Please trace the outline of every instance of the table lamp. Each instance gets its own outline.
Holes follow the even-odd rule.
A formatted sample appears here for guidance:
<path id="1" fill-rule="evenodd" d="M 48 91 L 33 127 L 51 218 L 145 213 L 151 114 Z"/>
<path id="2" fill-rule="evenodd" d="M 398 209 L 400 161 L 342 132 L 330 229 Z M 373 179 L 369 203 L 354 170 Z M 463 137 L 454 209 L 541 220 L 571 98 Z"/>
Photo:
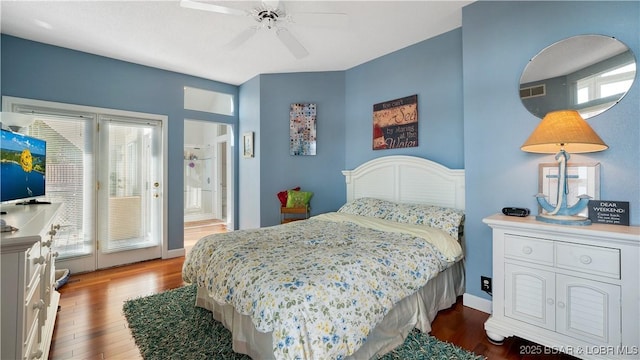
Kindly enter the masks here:
<path id="1" fill-rule="evenodd" d="M 544 194 L 536 194 L 537 201 L 544 211 L 536 217 L 537 220 L 552 223 L 567 225 L 590 225 L 591 221 L 586 217 L 577 215 L 586 207 L 590 198 L 587 194 L 578 196 L 579 200 L 576 204 L 568 207 L 567 198 L 568 191 L 567 176 L 567 162 L 569 158 L 569 153 L 585 153 L 601 151 L 607 149 L 608 147 L 576 110 L 561 110 L 548 113 L 521 147 L 524 152 L 551 154 L 556 153 L 556 159 L 558 163 L 558 190 L 555 205 L 548 202 Z"/>

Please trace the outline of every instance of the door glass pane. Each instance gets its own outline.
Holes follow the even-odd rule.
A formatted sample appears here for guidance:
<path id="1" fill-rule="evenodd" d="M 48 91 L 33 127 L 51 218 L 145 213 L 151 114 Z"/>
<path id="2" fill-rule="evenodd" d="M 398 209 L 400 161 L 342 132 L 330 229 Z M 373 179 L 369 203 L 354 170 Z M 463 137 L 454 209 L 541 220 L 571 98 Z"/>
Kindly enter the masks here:
<path id="1" fill-rule="evenodd" d="M 53 250 L 59 253 L 58 259 L 62 259 L 92 254 L 95 230 L 93 221 L 95 208 L 93 194 L 95 180 L 94 176 L 93 143 L 92 133 L 93 123 L 85 118 L 57 117 L 38 117 L 29 127 L 28 134 L 47 141 L 46 199 L 51 202 L 63 204 L 57 222 L 62 225 L 53 245 Z"/>
<path id="2" fill-rule="evenodd" d="M 106 240 L 101 248 L 102 253 L 154 246 L 159 245 L 159 237 L 152 227 L 152 210 L 153 199 L 151 195 L 152 182 L 158 178 L 153 175 L 152 138 L 152 127 L 146 124 L 138 124 L 114 122 L 108 122 L 108 198 L 107 203 L 108 209 L 108 218 L 106 226 Z"/>

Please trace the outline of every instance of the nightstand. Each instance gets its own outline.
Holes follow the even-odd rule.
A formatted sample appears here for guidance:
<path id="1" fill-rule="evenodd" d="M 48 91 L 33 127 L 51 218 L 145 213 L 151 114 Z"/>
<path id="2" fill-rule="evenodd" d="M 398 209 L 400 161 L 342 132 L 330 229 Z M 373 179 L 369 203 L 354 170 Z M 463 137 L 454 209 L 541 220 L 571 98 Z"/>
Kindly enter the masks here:
<path id="1" fill-rule="evenodd" d="M 485 324 L 486 335 L 495 342 L 501 342 L 505 337 L 517 336 L 574 356 L 587 359 L 638 359 L 640 343 L 640 294 L 638 279 L 640 272 L 639 260 L 640 248 L 640 227 L 597 224 L 586 226 L 574 226 L 558 225 L 536 221 L 534 217 L 511 217 L 498 214 L 482 220 L 493 229 L 493 287 L 492 314 Z"/>
<path id="2" fill-rule="evenodd" d="M 281 220 L 281 224 L 283 224 L 294 221 L 308 219 L 310 216 L 310 207 L 280 207 Z"/>

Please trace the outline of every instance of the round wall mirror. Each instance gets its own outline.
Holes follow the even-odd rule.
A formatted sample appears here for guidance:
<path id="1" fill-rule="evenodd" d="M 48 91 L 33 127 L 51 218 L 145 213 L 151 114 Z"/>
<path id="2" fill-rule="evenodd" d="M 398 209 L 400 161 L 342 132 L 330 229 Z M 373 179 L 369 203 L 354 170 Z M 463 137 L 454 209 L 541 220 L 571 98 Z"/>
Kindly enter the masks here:
<path id="1" fill-rule="evenodd" d="M 520 97 L 524 106 L 536 117 L 543 118 L 549 111 L 575 109 L 586 119 L 602 113 L 620 101 L 631 87 L 636 75 L 636 61 L 632 51 L 624 44 L 611 36 L 593 35 L 579 35 L 559 41 L 544 49 L 531 59 L 525 68 L 520 80 Z"/>

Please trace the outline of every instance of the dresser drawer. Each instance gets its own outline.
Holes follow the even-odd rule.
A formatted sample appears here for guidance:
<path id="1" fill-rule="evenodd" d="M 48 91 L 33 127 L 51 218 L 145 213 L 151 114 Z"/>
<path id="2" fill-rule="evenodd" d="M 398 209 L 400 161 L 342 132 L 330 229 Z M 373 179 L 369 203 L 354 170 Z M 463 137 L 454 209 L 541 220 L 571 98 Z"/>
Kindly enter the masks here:
<path id="1" fill-rule="evenodd" d="M 611 248 L 574 244 L 570 243 L 556 242 L 556 266 L 559 268 L 584 272 L 616 279 L 620 279 L 620 250 Z"/>
<path id="2" fill-rule="evenodd" d="M 33 291 L 27 291 L 25 295 L 24 321 L 23 334 L 23 338 L 26 339 L 29 334 L 34 323 L 35 323 L 39 326 L 40 323 L 39 314 L 44 305 L 39 287 L 39 283 L 40 277 L 36 277 L 36 281 L 32 290 Z"/>
<path id="3" fill-rule="evenodd" d="M 37 320 L 34 324 L 28 325 L 25 327 L 28 331 L 28 336 L 23 339 L 27 339 L 24 344 L 24 359 L 40 359 L 42 356 L 42 350 L 40 350 L 40 341 L 39 337 L 40 331 L 40 326 Z"/>
<path id="4" fill-rule="evenodd" d="M 36 242 L 25 254 L 26 258 L 25 265 L 26 263 L 25 275 L 27 290 L 27 293 L 33 286 L 37 279 L 35 278 L 39 278 L 43 268 L 44 258 L 41 257 L 40 252 L 40 242 Z"/>
<path id="5" fill-rule="evenodd" d="M 553 253 L 554 249 L 553 242 L 536 238 L 507 234 L 505 234 L 504 245 L 505 257 L 527 261 L 552 266 L 553 264 Z"/>

